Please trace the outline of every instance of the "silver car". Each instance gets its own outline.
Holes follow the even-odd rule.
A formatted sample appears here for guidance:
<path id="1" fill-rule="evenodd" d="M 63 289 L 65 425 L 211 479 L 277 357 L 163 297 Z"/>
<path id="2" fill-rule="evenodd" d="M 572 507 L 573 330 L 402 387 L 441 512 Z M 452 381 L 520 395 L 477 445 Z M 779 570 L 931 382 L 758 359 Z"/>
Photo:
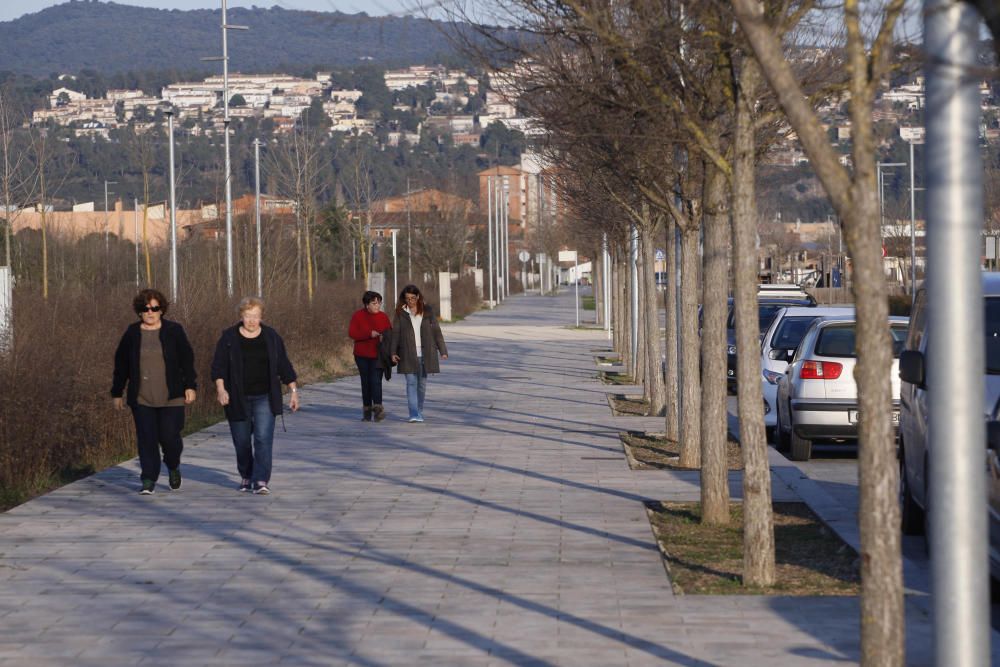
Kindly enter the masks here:
<path id="1" fill-rule="evenodd" d="M 900 364 L 901 388 L 900 461 L 900 498 L 902 513 L 902 529 L 905 534 L 918 534 L 926 530 L 928 491 L 928 414 L 925 354 L 927 345 L 926 333 L 928 312 L 927 292 L 920 288 L 915 299 L 910 330 Z M 985 467 L 987 478 L 989 517 L 989 548 L 991 572 L 994 579 L 1000 579 L 1000 434 L 997 422 L 1000 418 L 1000 272 L 983 272 L 985 365 L 983 379 L 983 412 L 990 441 L 984 447 Z"/>
<path id="2" fill-rule="evenodd" d="M 777 414 L 776 434 L 779 449 L 789 449 L 792 460 L 809 460 L 814 440 L 836 443 L 854 441 L 858 434 L 859 407 L 854 372 L 856 362 L 855 343 L 855 318 L 852 314 L 818 318 L 804 336 L 784 374 L 779 380 L 776 402 Z M 908 317 L 889 317 L 893 346 L 894 365 L 891 370 L 893 401 L 893 423 L 899 424 L 899 397 L 898 358 L 906 338 Z"/>
<path id="3" fill-rule="evenodd" d="M 763 336 L 762 343 L 762 386 L 765 405 L 765 423 L 770 440 L 776 425 L 776 410 L 777 386 L 804 335 L 814 321 L 822 316 L 854 316 L 854 307 L 786 307 L 777 312 Z"/>

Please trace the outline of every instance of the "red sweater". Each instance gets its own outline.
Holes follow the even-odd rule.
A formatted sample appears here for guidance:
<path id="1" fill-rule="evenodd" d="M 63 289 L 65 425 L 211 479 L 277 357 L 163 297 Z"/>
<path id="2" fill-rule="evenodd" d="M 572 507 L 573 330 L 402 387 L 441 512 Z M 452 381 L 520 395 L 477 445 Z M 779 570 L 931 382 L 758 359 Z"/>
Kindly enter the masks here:
<path id="1" fill-rule="evenodd" d="M 381 333 L 392 328 L 388 315 L 381 311 L 373 315 L 365 307 L 354 313 L 349 324 L 349 336 L 355 341 L 354 350 L 354 355 L 367 358 L 378 358 L 378 347 L 380 338 L 371 338 L 371 331 L 375 330 Z"/>

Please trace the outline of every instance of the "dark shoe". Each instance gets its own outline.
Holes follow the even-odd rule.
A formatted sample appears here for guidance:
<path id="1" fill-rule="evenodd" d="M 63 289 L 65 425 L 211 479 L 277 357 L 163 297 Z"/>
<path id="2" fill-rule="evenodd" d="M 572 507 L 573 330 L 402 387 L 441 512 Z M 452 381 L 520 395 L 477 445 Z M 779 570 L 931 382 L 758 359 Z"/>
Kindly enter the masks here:
<path id="1" fill-rule="evenodd" d="M 240 492 L 250 492 L 252 487 L 251 486 L 251 480 L 243 478 L 241 482 L 239 489 Z"/>
<path id="2" fill-rule="evenodd" d="M 153 495 L 155 492 L 155 484 L 152 480 L 142 479 L 142 487 L 140 491 L 139 490 L 140 495 Z"/>
<path id="3" fill-rule="evenodd" d="M 371 407 L 365 407 L 363 414 L 362 421 L 372 421 L 372 417 L 373 411 Z"/>
<path id="4" fill-rule="evenodd" d="M 168 471 L 169 475 L 169 485 L 170 489 L 175 490 L 179 490 L 181 487 L 182 481 L 180 472 L 178 467 Z"/>
<path id="5" fill-rule="evenodd" d="M 256 495 L 269 495 L 270 493 L 269 489 L 266 483 L 262 482 L 258 482 L 253 492 Z"/>
<path id="6" fill-rule="evenodd" d="M 379 404 L 377 404 L 372 407 L 374 421 L 379 422 L 385 418 L 385 414 L 383 406 Z"/>

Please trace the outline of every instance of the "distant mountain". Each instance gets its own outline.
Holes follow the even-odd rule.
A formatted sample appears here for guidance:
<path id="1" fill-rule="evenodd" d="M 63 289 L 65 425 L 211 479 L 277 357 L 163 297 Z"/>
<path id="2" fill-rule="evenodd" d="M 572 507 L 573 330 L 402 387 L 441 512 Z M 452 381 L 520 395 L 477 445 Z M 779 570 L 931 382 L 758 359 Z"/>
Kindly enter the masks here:
<path id="1" fill-rule="evenodd" d="M 37 76 L 91 69 L 104 73 L 144 70 L 197 70 L 215 73 L 222 69 L 219 62 L 203 62 L 199 58 L 221 56 L 221 10 L 160 10 L 92 0 L 74 0 L 0 24 L 0 69 Z M 227 13 L 228 24 L 249 26 L 249 31 L 229 31 L 230 71 L 263 72 L 282 66 L 350 66 L 365 60 L 387 66 L 426 63 L 456 58 L 454 50 L 442 31 L 454 25 L 411 17 L 371 17 L 367 15 L 286 10 L 276 6 L 269 8 L 232 8 Z"/>

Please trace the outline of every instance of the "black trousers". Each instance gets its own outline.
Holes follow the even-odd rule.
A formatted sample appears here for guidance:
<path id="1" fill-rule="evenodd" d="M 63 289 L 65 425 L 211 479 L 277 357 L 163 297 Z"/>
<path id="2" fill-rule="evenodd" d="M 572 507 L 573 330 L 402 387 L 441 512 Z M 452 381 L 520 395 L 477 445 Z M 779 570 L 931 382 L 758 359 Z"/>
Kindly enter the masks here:
<path id="1" fill-rule="evenodd" d="M 162 461 L 170 470 L 179 467 L 183 445 L 181 435 L 185 419 L 185 410 L 183 406 L 156 408 L 138 405 L 132 408 L 136 430 L 138 450 L 141 468 L 141 479 L 157 482 L 161 467 L 161 459 L 160 450 L 162 446 Z"/>
<path id="2" fill-rule="evenodd" d="M 363 405 L 366 407 L 382 404 L 382 370 L 377 367 L 377 359 L 373 358 L 362 357 L 355 355 L 355 358 L 361 380 Z"/>

